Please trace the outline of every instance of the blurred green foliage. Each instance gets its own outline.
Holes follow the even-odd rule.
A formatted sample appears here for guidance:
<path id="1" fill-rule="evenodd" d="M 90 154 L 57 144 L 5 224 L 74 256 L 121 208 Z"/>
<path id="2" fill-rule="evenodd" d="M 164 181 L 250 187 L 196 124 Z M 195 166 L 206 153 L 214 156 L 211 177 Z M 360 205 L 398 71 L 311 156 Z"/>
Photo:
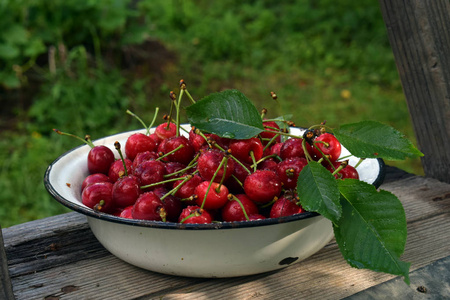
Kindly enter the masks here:
<path id="1" fill-rule="evenodd" d="M 95 139 L 102 136 L 141 127 L 140 123 L 124 113 L 127 108 L 138 114 L 147 123 L 158 105 L 165 114 L 169 108 L 168 92 L 177 89 L 178 80 L 185 79 L 189 90 L 196 99 L 226 88 L 237 88 L 253 100 L 258 108 L 267 107 L 272 116 L 291 113 L 298 126 L 309 126 L 325 120 L 333 127 L 343 123 L 372 119 L 390 124 L 414 140 L 414 136 L 392 53 L 387 38 L 377 1 L 290 0 L 286 1 L 262 0 L 242 1 L 170 0 L 63 0 L 19 0 L 0 2 L 0 100 L 19 93 L 23 105 L 7 111 L 13 122 L 0 121 L 0 220 L 3 227 L 68 211 L 49 196 L 43 187 L 42 180 L 46 167 L 62 153 L 80 143 L 52 133 L 52 127 L 81 136 L 89 134 Z M 419 160 L 394 163 L 410 172 L 422 173 Z M 270 91 L 278 93 L 278 102 L 271 100 Z"/>

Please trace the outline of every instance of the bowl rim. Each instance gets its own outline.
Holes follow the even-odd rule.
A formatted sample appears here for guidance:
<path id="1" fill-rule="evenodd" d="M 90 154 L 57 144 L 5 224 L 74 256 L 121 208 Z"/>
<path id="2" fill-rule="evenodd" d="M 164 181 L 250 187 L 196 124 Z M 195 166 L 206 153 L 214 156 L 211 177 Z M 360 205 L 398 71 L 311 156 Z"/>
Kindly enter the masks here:
<path id="1" fill-rule="evenodd" d="M 49 165 L 46 170 L 44 176 L 44 185 L 49 194 L 60 203 L 70 209 L 86 216 L 106 221 L 125 225 L 152 228 L 169 229 L 207 230 L 244 228 L 264 226 L 286 223 L 301 220 L 322 216 L 318 213 L 309 211 L 302 213 L 289 216 L 274 218 L 268 218 L 260 220 L 228 222 L 224 221 L 206 224 L 189 224 L 170 222 L 156 221 L 133 219 L 128 219 L 105 213 L 96 211 L 87 207 L 69 201 L 56 190 L 50 181 L 50 175 L 55 164 L 64 157 L 82 147 L 87 147 L 87 145 L 80 145 L 69 150 L 62 154 Z M 379 172 L 377 177 L 372 184 L 377 188 L 381 185 L 385 177 L 385 162 L 380 158 L 375 158 L 379 165 Z M 118 135 L 135 132 L 139 132 L 141 130 L 131 130 L 104 137 L 93 141 L 94 142 Z M 301 130 L 305 128 L 295 127 Z"/>

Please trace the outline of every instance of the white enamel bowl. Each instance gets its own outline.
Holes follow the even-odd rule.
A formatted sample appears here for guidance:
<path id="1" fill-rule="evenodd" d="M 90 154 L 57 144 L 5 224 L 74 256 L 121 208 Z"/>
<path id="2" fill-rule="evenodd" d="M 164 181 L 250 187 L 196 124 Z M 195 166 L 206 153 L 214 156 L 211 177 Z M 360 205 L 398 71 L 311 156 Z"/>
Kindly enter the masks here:
<path id="1" fill-rule="evenodd" d="M 153 271 L 168 274 L 193 277 L 229 277 L 255 274 L 279 269 L 300 261 L 314 254 L 327 244 L 334 237 L 330 221 L 315 213 L 305 213 L 287 217 L 246 222 L 225 222 L 213 224 L 184 224 L 125 219 L 94 211 L 81 203 L 81 183 L 88 174 L 86 160 L 90 147 L 80 146 L 62 155 L 49 166 L 45 174 L 44 183 L 46 188 L 53 197 L 62 204 L 86 216 L 92 231 L 101 244 L 115 256 L 133 265 Z M 367 159 L 358 168 L 361 179 L 376 186 L 381 184 L 384 174 L 384 163 L 378 159 Z M 128 136 L 137 131 L 117 134 L 95 141 L 95 145 L 104 145 L 110 147 L 115 154 L 114 142 L 119 141 L 123 146 Z M 301 136 L 301 129 L 294 128 L 293 133 Z M 352 157 L 349 163 L 355 165 L 359 159 Z M 347 155 L 345 148 L 342 155 Z"/>

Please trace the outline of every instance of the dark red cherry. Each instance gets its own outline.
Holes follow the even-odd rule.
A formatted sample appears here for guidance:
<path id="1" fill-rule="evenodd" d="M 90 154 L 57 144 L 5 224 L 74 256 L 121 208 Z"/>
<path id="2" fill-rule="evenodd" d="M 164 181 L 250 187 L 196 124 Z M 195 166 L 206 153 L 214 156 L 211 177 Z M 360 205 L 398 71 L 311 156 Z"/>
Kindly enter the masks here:
<path id="1" fill-rule="evenodd" d="M 179 136 L 177 137 L 173 137 L 169 138 L 159 145 L 163 145 L 163 147 L 157 148 L 164 154 L 169 154 L 164 157 L 164 161 L 178 162 L 186 165 L 190 163 L 193 158 L 195 153 L 194 149 L 187 138 L 183 136 Z M 170 154 L 167 153 L 173 152 L 171 151 L 176 151 Z"/>
<path id="2" fill-rule="evenodd" d="M 351 165 L 347 165 L 336 174 L 334 176 L 335 178 L 340 179 L 345 179 L 350 178 L 355 179 L 359 179 L 359 174 L 357 170 L 352 166 Z M 334 168 L 333 168 L 330 166 L 327 167 L 328 170 L 333 173 L 336 169 L 340 167 L 341 163 L 342 162 L 333 162 Z"/>
<path id="3" fill-rule="evenodd" d="M 212 215 L 207 211 L 203 209 L 202 209 L 198 206 L 189 206 L 185 208 L 184 208 L 181 213 L 178 220 L 179 223 L 188 224 L 207 224 L 212 223 L 213 219 Z"/>
<path id="4" fill-rule="evenodd" d="M 165 170 L 165 166 L 162 162 L 155 160 L 148 160 L 140 164 L 132 173 L 140 180 L 141 186 L 144 186 L 157 183 L 164 180 L 164 175 L 166 174 Z M 162 186 L 161 185 L 156 185 L 152 187 L 147 188 L 146 191 L 152 190 L 158 186 Z"/>
<path id="5" fill-rule="evenodd" d="M 111 165 L 115 160 L 115 156 L 111 149 L 103 145 L 99 145 L 94 147 L 89 151 L 87 159 L 88 170 L 90 174 L 100 173 L 107 174 Z"/>
<path id="6" fill-rule="evenodd" d="M 123 162 L 120 158 L 119 160 L 117 160 L 112 164 L 111 165 L 108 174 L 108 176 L 111 180 L 113 182 L 117 181 L 117 179 L 125 175 L 125 171 L 124 167 Z M 129 175 L 133 170 L 132 166 L 132 162 L 130 159 L 126 158 L 124 159 L 126 168 Z"/>
<path id="7" fill-rule="evenodd" d="M 145 161 L 150 160 L 154 160 L 158 158 L 158 154 L 155 152 L 154 151 L 150 152 L 151 151 L 144 151 L 146 152 L 141 152 L 137 154 L 133 161 L 133 169 L 134 169 L 140 164 Z"/>
<path id="8" fill-rule="evenodd" d="M 284 160 L 288 158 L 301 157 L 306 157 L 305 154 L 302 144 L 303 139 L 301 138 L 293 138 L 286 140 L 280 150 L 280 157 Z M 310 149 L 311 147 L 308 143 L 304 144 Z"/>
<path id="9" fill-rule="evenodd" d="M 258 138 L 251 138 L 244 140 L 233 140 L 230 142 L 229 149 L 231 150 L 231 154 L 237 159 L 245 163 L 250 164 L 254 163 L 253 162 L 252 154 L 253 155 L 255 162 L 262 158 L 263 152 L 263 146 L 261 142 Z"/>
<path id="10" fill-rule="evenodd" d="M 306 158 L 300 157 L 296 157 L 294 158 L 289 158 L 279 163 L 277 167 L 277 173 L 285 189 L 295 189 L 297 185 L 298 176 L 301 171 L 308 163 Z"/>
<path id="11" fill-rule="evenodd" d="M 84 190 L 85 187 L 91 184 L 99 182 L 111 182 L 110 178 L 106 175 L 102 173 L 97 173 L 89 175 L 82 181 L 81 191 Z"/>
<path id="12" fill-rule="evenodd" d="M 253 201 L 260 204 L 268 203 L 269 202 L 280 195 L 282 189 L 282 185 L 281 181 L 276 173 L 272 171 L 268 170 L 258 170 L 247 177 L 244 183 L 244 190 L 246 195 Z"/>
<path id="13" fill-rule="evenodd" d="M 95 183 L 88 186 L 83 190 L 82 195 L 82 203 L 88 207 L 93 209 L 97 211 L 108 213 L 112 213 L 115 208 L 113 204 L 112 197 L 112 192 L 113 184 L 109 182 L 98 182 L 100 183 Z"/>
<path id="14" fill-rule="evenodd" d="M 292 215 L 305 212 L 305 211 L 301 206 L 296 204 L 296 198 L 282 197 L 281 197 L 274 203 L 271 209 L 270 214 L 270 218 L 275 218 Z"/>
<path id="15" fill-rule="evenodd" d="M 120 212 L 119 217 L 130 219 L 133 219 L 132 214 L 133 205 L 126 207 Z"/>
<path id="16" fill-rule="evenodd" d="M 112 193 L 113 200 L 115 207 L 124 208 L 134 204 L 141 193 L 140 185 L 140 181 L 136 176 L 132 175 L 127 175 L 129 176 L 124 176 L 120 178 L 114 183 Z"/>
<path id="17" fill-rule="evenodd" d="M 125 145 L 125 151 L 126 157 L 130 159 L 130 160 L 134 160 L 137 154 L 141 152 L 149 151 L 151 152 L 156 150 L 157 146 L 154 140 L 148 136 L 142 133 L 135 133 L 128 137 L 128 138 Z"/>
<path id="18" fill-rule="evenodd" d="M 190 179 L 184 182 L 182 186 L 176 191 L 174 195 L 177 197 L 184 199 L 188 198 L 193 195 L 194 195 L 196 187 L 204 180 L 198 175 L 188 175 Z M 175 188 L 181 184 L 186 178 L 187 180 L 186 176 L 182 176 L 184 177 L 180 177 L 180 180 L 174 182 L 173 187 L 174 188 Z"/>
<path id="19" fill-rule="evenodd" d="M 165 196 L 168 191 L 164 188 L 158 187 L 160 188 L 156 188 L 153 192 L 161 199 L 164 195 L 165 197 L 162 200 L 166 213 L 166 217 L 167 221 L 172 222 L 177 222 L 179 216 L 182 210 L 182 205 L 181 200 L 177 197 L 171 195 Z"/>
<path id="20" fill-rule="evenodd" d="M 234 196 L 241 202 L 241 204 L 235 199 L 229 200 L 222 209 L 221 213 L 223 221 L 233 222 L 234 221 L 243 221 L 247 220 L 245 214 L 244 215 L 244 209 L 247 217 L 250 215 L 258 214 L 258 208 L 255 203 L 248 198 L 245 194 L 238 194 Z M 242 207 L 244 208 L 243 211 Z"/>
<path id="21" fill-rule="evenodd" d="M 227 159 L 226 164 L 222 164 L 219 170 L 220 165 L 225 156 L 224 152 L 217 149 L 210 149 L 202 152 L 199 157 L 198 162 L 197 168 L 199 172 L 201 177 L 205 180 L 211 180 L 217 171 L 217 174 L 213 181 L 220 183 L 226 180 L 233 174 L 235 166 L 235 161 L 232 159 Z"/>
<path id="22" fill-rule="evenodd" d="M 280 129 L 277 123 L 273 121 L 264 121 L 263 124 L 264 129 L 268 131 L 261 132 L 260 134 L 259 134 L 262 141 L 263 145 L 265 145 L 280 132 Z M 281 137 L 279 134 L 272 143 L 277 143 L 281 142 Z"/>
<path id="23" fill-rule="evenodd" d="M 146 192 L 141 194 L 134 205 L 132 211 L 132 215 L 133 219 L 149 220 L 156 221 L 165 221 L 166 214 L 163 203 L 160 199 L 155 193 L 151 192 Z"/>

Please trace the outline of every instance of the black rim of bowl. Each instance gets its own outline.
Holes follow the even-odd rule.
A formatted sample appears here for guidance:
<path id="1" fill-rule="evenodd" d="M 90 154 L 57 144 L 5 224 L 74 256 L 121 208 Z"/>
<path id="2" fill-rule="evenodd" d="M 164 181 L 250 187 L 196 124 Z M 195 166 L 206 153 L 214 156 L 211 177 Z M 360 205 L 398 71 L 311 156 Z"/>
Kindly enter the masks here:
<path id="1" fill-rule="evenodd" d="M 152 228 L 171 229 L 190 229 L 195 230 L 204 229 L 228 229 L 264 226 L 285 223 L 319 216 L 319 214 L 314 212 L 307 212 L 284 217 L 274 218 L 269 218 L 260 220 L 233 222 L 221 222 L 205 224 L 188 224 L 169 222 L 129 219 L 123 218 L 113 215 L 99 212 L 79 204 L 69 201 L 60 194 L 58 192 L 53 186 L 50 181 L 50 174 L 54 165 L 65 156 L 85 145 L 81 145 L 66 152 L 60 156 L 47 167 L 44 177 L 44 185 L 47 190 L 58 202 L 72 210 L 87 216 L 102 220 L 126 225 Z M 372 184 L 377 188 L 381 185 L 385 177 L 385 165 L 383 159 L 377 158 L 379 165 L 380 172 Z"/>

